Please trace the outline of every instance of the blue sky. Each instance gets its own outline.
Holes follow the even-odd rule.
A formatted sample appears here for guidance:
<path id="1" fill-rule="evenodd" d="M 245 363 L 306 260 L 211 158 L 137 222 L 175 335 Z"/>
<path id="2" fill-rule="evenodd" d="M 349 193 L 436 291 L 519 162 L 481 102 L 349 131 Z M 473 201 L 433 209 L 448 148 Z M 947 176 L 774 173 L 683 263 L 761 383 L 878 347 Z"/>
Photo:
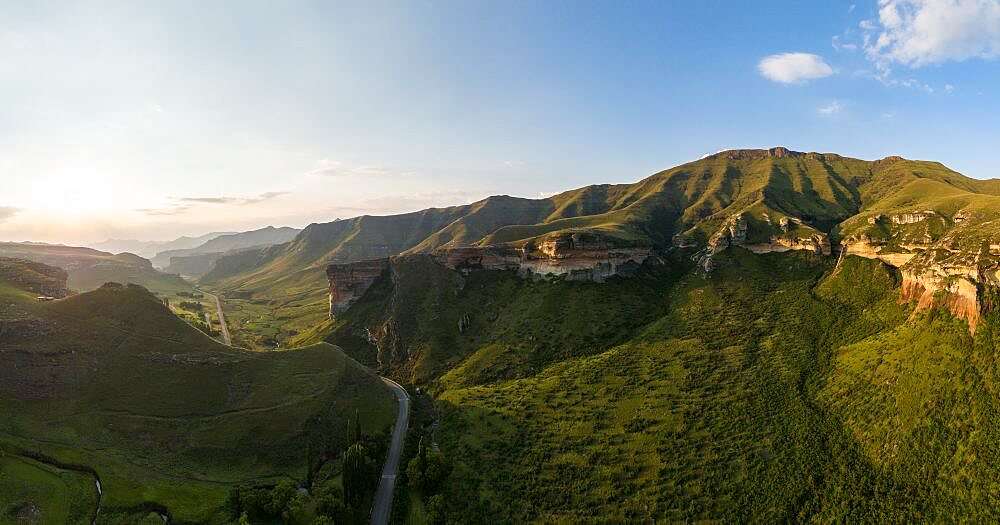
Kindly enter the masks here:
<path id="1" fill-rule="evenodd" d="M 995 156 L 1000 42 L 1000 0 L 874 0 L 866 2 L 480 2 L 143 2 L 6 2 L 0 13 L 0 239 L 87 242 L 109 237 L 153 239 L 274 224 L 296 226 L 366 213 L 385 214 L 469 202 L 493 193 L 535 197 L 592 183 L 629 182 L 722 148 L 783 146 L 873 159 L 892 154 L 941 161 L 971 177 L 1000 177 L 1000 157 Z"/>

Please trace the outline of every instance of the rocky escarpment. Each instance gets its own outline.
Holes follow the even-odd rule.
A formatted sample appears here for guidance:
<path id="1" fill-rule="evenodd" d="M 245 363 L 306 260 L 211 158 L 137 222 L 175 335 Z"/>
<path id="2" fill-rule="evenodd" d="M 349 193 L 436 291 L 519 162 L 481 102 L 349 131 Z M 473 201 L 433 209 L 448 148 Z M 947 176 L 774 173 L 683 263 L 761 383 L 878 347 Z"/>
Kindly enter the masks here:
<path id="1" fill-rule="evenodd" d="M 866 218 L 863 225 L 842 241 L 843 254 L 879 259 L 887 264 L 900 269 L 902 280 L 900 300 L 914 303 L 917 310 L 935 307 L 945 307 L 955 316 L 968 321 L 970 333 L 975 333 L 984 306 L 979 290 L 998 286 L 997 270 L 1000 266 L 1000 246 L 989 239 L 988 220 L 977 224 L 966 222 L 977 218 L 972 214 L 961 212 L 943 215 L 933 210 L 916 210 L 902 213 L 874 215 Z"/>
<path id="2" fill-rule="evenodd" d="M 709 238 L 706 248 L 695 256 L 700 264 L 706 271 L 712 271 L 712 257 L 732 246 L 740 246 L 755 253 L 784 252 L 794 250 L 803 250 L 824 255 L 831 255 L 832 248 L 828 235 L 803 225 L 803 220 L 793 217 L 781 217 L 774 223 L 768 213 L 761 213 L 759 219 L 753 218 L 750 213 L 742 212 L 733 215 L 726 219 L 721 228 Z M 755 221 L 759 230 L 756 240 L 751 241 L 751 221 Z M 685 244 L 675 238 L 675 247 L 690 247 L 696 243 Z"/>
<path id="3" fill-rule="evenodd" d="M 329 265 L 326 270 L 329 284 L 329 310 L 331 318 L 344 311 L 360 298 L 364 293 L 389 267 L 388 257 L 351 263 Z"/>
<path id="4" fill-rule="evenodd" d="M 508 245 L 455 247 L 436 250 L 430 256 L 431 260 L 445 267 L 465 273 L 480 270 L 515 270 L 520 277 L 530 279 L 547 279 L 553 277 L 561 277 L 567 280 L 601 282 L 613 276 L 630 276 L 645 263 L 658 260 L 651 247 L 615 247 L 611 242 L 594 235 L 573 235 L 536 244 L 528 243 L 520 247 Z M 345 311 L 365 293 L 377 279 L 390 269 L 392 258 L 379 258 L 360 262 L 328 265 L 326 270 L 329 286 L 329 310 L 331 318 Z"/>
<path id="5" fill-rule="evenodd" d="M 643 264 L 655 257 L 652 247 L 616 247 L 612 242 L 595 235 L 574 234 L 536 244 L 531 242 L 519 247 L 505 245 L 493 246 L 471 246 L 439 249 L 432 254 L 433 259 L 447 267 L 461 271 L 484 270 L 514 270 L 524 278 L 542 279 L 557 276 L 568 280 L 602 282 L 613 276 L 630 276 Z"/>

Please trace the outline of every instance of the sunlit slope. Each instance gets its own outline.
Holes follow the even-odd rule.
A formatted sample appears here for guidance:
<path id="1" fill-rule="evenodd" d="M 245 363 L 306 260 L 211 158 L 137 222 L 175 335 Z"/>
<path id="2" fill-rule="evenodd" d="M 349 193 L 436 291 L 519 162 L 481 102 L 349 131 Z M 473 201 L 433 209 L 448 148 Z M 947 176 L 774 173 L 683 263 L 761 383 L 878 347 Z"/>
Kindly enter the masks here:
<path id="1" fill-rule="evenodd" d="M 169 508 L 176 519 L 189 522 L 219 522 L 229 486 L 237 482 L 289 476 L 298 479 L 304 476 L 308 454 L 340 451 L 346 439 L 347 419 L 359 409 L 368 429 L 382 428 L 390 423 L 395 405 L 391 394 L 375 375 L 332 346 L 321 344 L 295 351 L 261 354 L 225 347 L 178 319 L 151 294 L 140 287 L 114 285 L 54 302 L 36 303 L 33 294 L 8 283 L 0 283 L 4 334 L 0 352 L 0 416 L 5 422 L 0 439 L 10 447 L 45 453 L 62 461 L 91 466 L 100 474 L 105 490 L 104 504 L 110 514 L 151 501 Z"/>
<path id="2" fill-rule="evenodd" d="M 270 317 L 300 333 L 323 321 L 326 314 L 325 265 L 407 254 L 420 254 L 451 246 L 505 244 L 516 246 L 587 232 L 618 246 L 651 246 L 665 251 L 681 246 L 700 250 L 736 216 L 747 224 L 745 244 L 766 243 L 779 239 L 793 243 L 798 239 L 827 238 L 833 243 L 868 229 L 879 235 L 867 222 L 872 216 L 911 212 L 915 209 L 938 209 L 949 219 L 958 211 L 981 211 L 965 228 L 973 235 L 996 214 L 1000 182 L 972 180 L 935 162 L 905 160 L 893 157 L 871 162 L 828 153 L 802 153 L 776 148 L 769 150 L 729 150 L 660 172 L 633 184 L 587 186 L 543 199 L 525 199 L 505 196 L 491 197 L 472 204 L 383 217 L 365 216 L 306 227 L 293 241 L 282 245 L 221 258 L 202 281 L 230 296 L 256 301 L 268 310 Z"/>
<path id="3" fill-rule="evenodd" d="M 769 213 L 775 221 L 785 216 L 802 220 L 803 227 L 826 233 L 867 205 L 862 187 L 883 171 L 879 180 L 893 180 L 940 167 L 938 163 L 865 161 L 830 154 L 798 153 L 778 148 L 771 150 L 732 150 L 663 171 L 633 184 L 587 186 L 543 199 L 525 199 L 505 196 L 491 197 L 473 204 L 390 216 L 367 216 L 308 226 L 292 242 L 251 255 L 238 254 L 230 262 L 224 258 L 217 263 L 224 269 L 206 276 L 204 280 L 232 290 L 245 290 L 267 294 L 303 283 L 309 278 L 297 274 L 333 262 L 349 262 L 406 253 L 426 253 L 445 246 L 506 243 L 516 244 L 579 232 L 592 232 L 619 243 L 669 247 L 678 235 L 703 244 L 731 215 L 743 212 Z M 953 173 L 947 178 L 958 188 L 988 186 Z M 872 185 L 872 199 L 883 195 Z M 773 233 L 759 230 L 757 236 Z M 323 276 L 312 276 L 314 284 Z"/>
<path id="4" fill-rule="evenodd" d="M 331 338 L 352 354 L 426 386 L 437 398 L 441 418 L 435 434 L 441 448 L 456 464 L 446 495 L 453 513 L 471 523 L 654 521 L 879 521 L 884 519 L 952 521 L 960 516 L 989 516 L 989 494 L 996 490 L 996 434 L 989 408 L 1000 402 L 988 386 L 994 374 L 996 314 L 989 314 L 973 340 L 964 322 L 937 308 L 914 314 L 910 304 L 899 304 L 900 274 L 878 261 L 849 257 L 841 261 L 804 253 L 754 255 L 737 248 L 720 255 L 716 269 L 707 275 L 679 261 L 607 283 L 529 282 L 499 271 L 460 275 L 414 257 L 393 261 L 395 279 L 381 282 L 333 324 Z M 357 334 L 368 327 L 374 342 Z"/>

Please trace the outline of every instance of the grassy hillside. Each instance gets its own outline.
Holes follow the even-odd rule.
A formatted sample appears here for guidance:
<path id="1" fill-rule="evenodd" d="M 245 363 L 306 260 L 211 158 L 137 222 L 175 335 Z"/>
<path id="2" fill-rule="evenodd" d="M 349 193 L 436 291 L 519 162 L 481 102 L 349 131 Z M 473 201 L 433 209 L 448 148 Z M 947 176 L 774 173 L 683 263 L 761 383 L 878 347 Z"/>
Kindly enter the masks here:
<path id="1" fill-rule="evenodd" d="M 0 243 L 0 257 L 22 258 L 61 268 L 69 273 L 68 287 L 76 291 L 87 291 L 95 289 L 107 282 L 117 282 L 138 284 L 155 292 L 164 294 L 191 289 L 191 285 L 176 275 L 167 274 L 154 269 L 149 261 L 133 254 L 123 253 L 115 255 L 88 248 L 28 243 Z"/>
<path id="2" fill-rule="evenodd" d="M 220 523 L 232 518 L 226 504 L 230 489 L 240 483 L 265 484 L 287 479 L 304 482 L 309 468 L 331 462 L 346 447 L 348 419 L 358 410 L 364 427 L 374 434 L 391 424 L 395 407 L 394 398 L 375 375 L 326 343 L 294 351 L 259 354 L 222 346 L 176 317 L 153 295 L 139 286 L 106 285 L 94 291 L 47 303 L 36 302 L 33 293 L 8 280 L 0 283 L 0 315 L 3 343 L 0 347 L 0 415 L 6 423 L 0 431 L 0 443 L 7 457 L 37 452 L 66 464 L 84 465 L 99 474 L 104 490 L 102 517 L 146 515 L 150 508 L 166 508 L 177 522 Z M 50 505 L 28 492 L 4 502 L 9 505 Z M 9 465 L 23 474 L 9 482 L 39 487 L 24 476 L 43 478 L 24 465 Z"/>
<path id="3" fill-rule="evenodd" d="M 223 257 L 202 281 L 231 297 L 256 300 L 256 306 L 246 306 L 277 340 L 294 340 L 326 316 L 323 269 L 328 263 L 357 261 L 400 254 L 423 254 L 442 247 L 464 245 L 525 244 L 588 231 L 621 246 L 639 245 L 668 249 L 676 245 L 703 247 L 733 216 L 742 213 L 748 225 L 747 243 L 767 242 L 773 238 L 808 238 L 819 233 L 837 239 L 867 230 L 868 218 L 877 214 L 910 212 L 916 209 L 938 209 L 950 219 L 960 209 L 977 216 L 966 224 L 970 233 L 995 218 L 1000 182 L 971 180 L 935 162 L 905 160 L 893 157 L 876 161 L 857 160 L 834 154 L 799 153 L 777 148 L 770 150 L 730 150 L 657 173 L 634 184 L 588 186 L 543 199 L 527 199 L 499 196 L 468 205 L 383 217 L 366 216 L 309 226 L 291 242 L 264 250 Z M 292 330 L 274 335 L 274 324 L 292 325 Z"/>
<path id="4" fill-rule="evenodd" d="M 694 271 L 684 256 L 643 271 L 637 279 L 605 283 L 528 282 L 501 271 L 461 275 L 434 267 L 418 256 L 395 261 L 395 279 L 381 282 L 326 330 L 350 354 L 429 388 L 441 421 L 431 435 L 455 468 L 442 490 L 444 513 L 462 522 L 563 523 L 662 521 L 946 521 L 990 514 L 989 498 L 996 490 L 993 408 L 1000 401 L 993 391 L 996 313 L 972 340 L 965 324 L 939 309 L 913 314 L 909 305 L 899 303 L 899 275 L 879 262 L 848 256 L 834 272 L 836 260 L 800 253 L 757 255 L 731 249 L 711 274 Z M 440 517 L 442 499 L 432 503 Z"/>

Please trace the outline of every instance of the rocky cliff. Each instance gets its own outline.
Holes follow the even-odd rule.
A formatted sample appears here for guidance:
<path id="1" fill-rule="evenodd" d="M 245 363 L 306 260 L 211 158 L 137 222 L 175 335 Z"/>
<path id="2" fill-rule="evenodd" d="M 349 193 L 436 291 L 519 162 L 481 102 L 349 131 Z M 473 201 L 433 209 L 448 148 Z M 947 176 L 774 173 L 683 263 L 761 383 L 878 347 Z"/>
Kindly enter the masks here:
<path id="1" fill-rule="evenodd" d="M 707 271 L 712 271 L 712 257 L 732 246 L 740 246 L 755 253 L 784 252 L 794 250 L 803 250 L 824 255 L 831 255 L 833 249 L 828 235 L 805 225 L 801 219 L 794 217 L 782 217 L 773 222 L 771 215 L 766 212 L 759 213 L 759 217 L 753 217 L 750 213 L 741 212 L 727 218 L 720 229 L 710 237 L 704 250 L 695 256 L 702 267 Z M 697 246 L 696 243 L 675 240 L 675 246 L 687 248 Z"/>
<path id="2" fill-rule="evenodd" d="M 481 270 L 514 270 L 524 278 L 541 279 L 558 276 L 568 280 L 602 282 L 615 275 L 629 276 L 645 262 L 655 257 L 653 247 L 618 247 L 608 240 L 595 235 L 573 234 L 535 244 L 530 242 L 520 247 L 503 245 L 495 246 L 443 248 L 433 252 L 432 257 L 446 267 L 462 271 Z"/>
<path id="3" fill-rule="evenodd" d="M 329 310 L 331 318 L 344 311 L 363 295 L 366 290 L 389 268 L 389 259 L 381 258 L 351 263 L 329 265 L 326 270 L 329 286 Z"/>
<path id="4" fill-rule="evenodd" d="M 844 254 L 879 259 L 887 264 L 900 269 L 902 280 L 900 300 L 915 303 L 917 310 L 935 307 L 946 307 L 954 316 L 967 320 L 971 333 L 975 333 L 984 306 L 980 294 L 980 289 L 998 286 L 997 270 L 1000 266 L 1000 251 L 993 250 L 995 241 L 991 241 L 989 224 L 993 221 L 970 213 L 960 212 L 945 214 L 932 210 L 917 210 L 906 212 L 869 216 L 845 238 L 841 247 Z"/>

